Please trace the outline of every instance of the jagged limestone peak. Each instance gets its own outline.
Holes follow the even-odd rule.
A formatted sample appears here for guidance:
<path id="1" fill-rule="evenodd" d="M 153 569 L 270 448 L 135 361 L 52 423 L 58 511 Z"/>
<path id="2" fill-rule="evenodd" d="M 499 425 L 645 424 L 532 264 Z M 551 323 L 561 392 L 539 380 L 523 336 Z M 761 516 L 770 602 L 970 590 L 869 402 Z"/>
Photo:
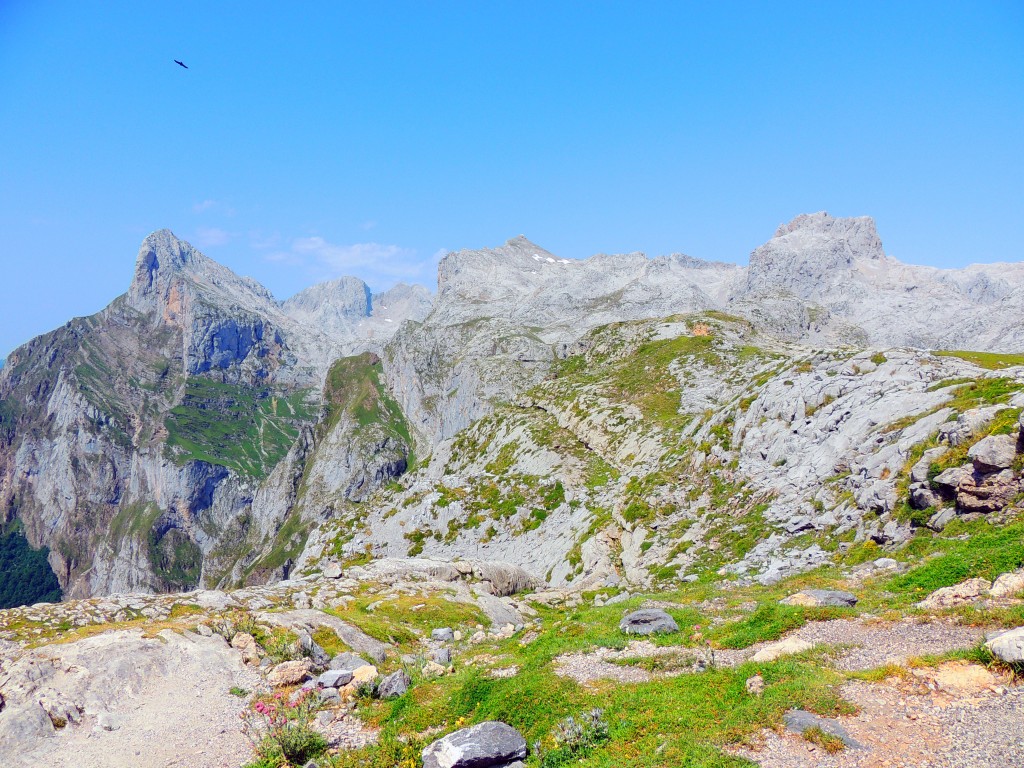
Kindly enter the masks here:
<path id="1" fill-rule="evenodd" d="M 336 279 L 314 285 L 296 294 L 284 302 L 283 306 L 289 313 L 293 310 L 306 314 L 317 312 L 328 312 L 347 316 L 366 317 L 372 312 L 373 302 L 371 290 L 365 282 L 358 278 L 350 276 L 344 276 Z"/>
<path id="2" fill-rule="evenodd" d="M 129 304 L 142 312 L 160 311 L 167 320 L 181 312 L 183 299 L 183 281 L 202 288 L 203 293 L 210 297 L 219 296 L 221 300 L 214 303 L 238 304 L 242 306 L 263 305 L 274 300 L 269 291 L 252 279 L 239 276 L 228 268 L 207 257 L 186 241 L 180 239 L 167 229 L 161 229 L 149 235 L 143 242 L 138 253 L 134 275 L 128 293 Z"/>
<path id="3" fill-rule="evenodd" d="M 885 261 L 885 254 L 873 219 L 869 217 L 835 218 L 824 212 L 800 215 L 778 228 L 773 238 L 751 253 L 747 278 L 747 291 L 754 293 L 772 293 L 784 291 L 805 299 L 815 299 L 840 283 L 848 282 L 857 264 Z"/>

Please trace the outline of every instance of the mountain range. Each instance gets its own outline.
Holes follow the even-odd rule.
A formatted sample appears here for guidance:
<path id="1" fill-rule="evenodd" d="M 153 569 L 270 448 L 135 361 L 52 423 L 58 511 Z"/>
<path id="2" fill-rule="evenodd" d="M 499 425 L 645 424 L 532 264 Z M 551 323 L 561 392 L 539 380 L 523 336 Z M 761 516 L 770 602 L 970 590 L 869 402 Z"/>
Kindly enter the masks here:
<path id="1" fill-rule="evenodd" d="M 909 465 L 948 423 L 980 409 L 1018 410 L 1023 372 L 1013 354 L 1024 347 L 1024 263 L 945 270 L 903 264 L 886 255 L 871 218 L 836 218 L 818 213 L 796 217 L 750 255 L 747 267 L 684 256 L 597 255 L 585 260 L 563 259 L 519 236 L 497 248 L 451 252 L 439 264 L 437 292 L 402 284 L 378 295 L 353 276 L 316 285 L 285 301 L 211 260 L 164 229 L 144 239 L 128 291 L 97 314 L 73 320 L 11 352 L 0 372 L 0 509 L 48 559 L 66 597 L 263 583 L 306 570 L 382 556 L 482 557 L 512 562 L 555 584 L 649 583 L 698 577 L 707 568 L 764 581 L 822 563 L 841 542 L 896 543 L 924 519 L 909 501 Z"/>

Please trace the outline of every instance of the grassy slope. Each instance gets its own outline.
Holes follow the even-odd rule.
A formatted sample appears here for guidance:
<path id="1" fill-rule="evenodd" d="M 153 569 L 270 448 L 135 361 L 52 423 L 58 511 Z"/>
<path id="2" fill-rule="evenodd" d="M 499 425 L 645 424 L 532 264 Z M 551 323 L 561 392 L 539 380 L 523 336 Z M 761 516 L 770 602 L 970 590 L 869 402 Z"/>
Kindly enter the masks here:
<path id="1" fill-rule="evenodd" d="M 315 411 L 308 403 L 308 390 L 289 393 L 278 392 L 266 387 L 254 387 L 219 382 L 203 377 L 193 377 L 187 381 L 181 403 L 172 409 L 166 418 L 167 444 L 175 461 L 180 464 L 195 459 L 226 467 L 246 476 L 264 478 L 285 455 L 298 436 L 301 425 L 314 419 Z"/>

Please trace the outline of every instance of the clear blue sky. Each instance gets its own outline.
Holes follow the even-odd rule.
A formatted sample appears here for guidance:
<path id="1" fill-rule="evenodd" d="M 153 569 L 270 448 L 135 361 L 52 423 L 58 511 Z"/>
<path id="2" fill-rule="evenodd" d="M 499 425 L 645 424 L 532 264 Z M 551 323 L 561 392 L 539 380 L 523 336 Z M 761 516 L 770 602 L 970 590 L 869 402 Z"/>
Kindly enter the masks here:
<path id="1" fill-rule="evenodd" d="M 106 2 L 1 0 L 0 25 L 0 356 L 36 334 L 98 309 L 127 288 L 139 243 L 150 231 L 167 226 L 234 270 L 257 278 L 282 298 L 320 279 L 354 272 L 381 290 L 400 278 L 433 285 L 435 256 L 440 250 L 496 245 L 520 232 L 566 258 L 638 250 L 742 262 L 782 222 L 810 210 L 876 217 L 887 252 L 904 261 L 945 266 L 1024 258 L 1024 3 L 1010 2 L 604 3 L 501 2 L 315 3 Z"/>

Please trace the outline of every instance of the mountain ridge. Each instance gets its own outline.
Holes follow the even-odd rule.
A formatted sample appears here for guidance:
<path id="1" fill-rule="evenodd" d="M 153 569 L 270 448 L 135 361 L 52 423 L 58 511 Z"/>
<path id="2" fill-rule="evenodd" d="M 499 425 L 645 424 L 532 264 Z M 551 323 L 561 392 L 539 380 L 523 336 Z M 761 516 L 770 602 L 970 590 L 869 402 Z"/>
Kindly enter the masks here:
<path id="1" fill-rule="evenodd" d="M 706 473 L 702 462 L 739 463 L 737 423 L 748 424 L 735 403 L 772 392 L 762 418 L 790 423 L 850 394 L 861 409 L 876 387 L 893 399 L 894 417 L 914 413 L 928 382 L 988 375 L 953 358 L 914 353 L 912 348 L 1005 351 L 1024 348 L 1024 264 L 945 271 L 905 265 L 886 255 L 872 219 L 837 219 L 819 212 L 796 217 L 753 253 L 747 267 L 674 255 L 599 254 L 584 260 L 561 259 L 519 235 L 496 249 L 455 251 L 441 258 L 436 296 L 419 286 L 400 285 L 376 295 L 359 278 L 338 278 L 279 301 L 260 285 L 219 265 L 165 229 L 148 236 L 139 250 L 129 291 L 95 315 L 73 321 L 18 348 L 0 371 L 0 499 L 5 520 L 21 519 L 32 546 L 50 546 L 50 562 L 67 595 L 234 584 L 286 577 L 296 563 L 314 563 L 327 546 L 332 520 L 375 519 L 386 511 L 380 490 L 399 477 L 426 491 L 458 479 L 425 468 L 499 413 L 523 430 L 568 430 L 592 461 L 642 479 L 668 470 L 654 460 L 678 439 L 698 475 L 719 484 L 726 475 Z M 638 503 L 636 491 L 618 486 L 589 514 L 557 504 L 526 526 L 526 538 L 516 543 L 495 523 L 496 556 L 544 552 L 543 568 L 564 581 L 585 561 L 642 577 L 637 541 L 620 509 Z M 878 535 L 899 511 L 894 484 L 869 474 L 867 484 L 852 484 L 856 536 Z M 814 350 L 829 349 L 861 373 L 873 365 L 871 349 L 899 348 L 906 385 L 843 373 Z M 603 378 L 578 380 L 581 393 L 558 405 L 543 391 L 567 364 L 596 365 Z M 409 540 L 384 517 L 366 537 L 354 521 L 343 546 L 386 546 L 391 555 Z M 807 513 L 809 487 L 800 484 L 771 524 L 785 529 Z M 840 430 L 851 450 L 873 432 L 838 421 L 800 450 L 817 451 L 829 430 Z M 657 351 L 651 379 L 628 379 L 621 349 L 642 357 Z M 738 464 L 754 484 L 789 486 L 784 473 Z M 805 364 L 822 377 L 840 376 L 852 390 L 828 390 L 793 371 Z M 929 437 L 918 433 L 883 464 L 894 477 L 910 445 Z M 527 464 L 561 478 L 557 450 Z M 518 430 L 493 444 L 518 455 L 524 451 Z M 772 459 L 790 439 L 782 428 L 770 435 Z M 859 524 L 872 508 L 884 516 L 876 531 Z M 472 535 L 453 534 L 453 546 L 482 546 Z M 554 549 L 527 543 L 548 533 L 560 542 Z M 445 546 L 422 543 L 428 551 L 445 552 L 447 533 L 431 528 Z M 409 506 L 410 514 L 439 511 L 419 500 Z M 619 378 L 638 389 L 640 401 L 623 394 Z M 939 373 L 916 379 L 919 359 Z M 809 515 L 827 528 L 843 516 Z M 679 414 L 666 421 L 665 403 L 674 400 Z M 524 503 L 536 493 L 506 488 Z M 770 565 L 767 551 L 751 572 Z M 679 432 L 684 412 L 694 426 Z M 546 413 L 538 422 L 519 411 Z"/>

